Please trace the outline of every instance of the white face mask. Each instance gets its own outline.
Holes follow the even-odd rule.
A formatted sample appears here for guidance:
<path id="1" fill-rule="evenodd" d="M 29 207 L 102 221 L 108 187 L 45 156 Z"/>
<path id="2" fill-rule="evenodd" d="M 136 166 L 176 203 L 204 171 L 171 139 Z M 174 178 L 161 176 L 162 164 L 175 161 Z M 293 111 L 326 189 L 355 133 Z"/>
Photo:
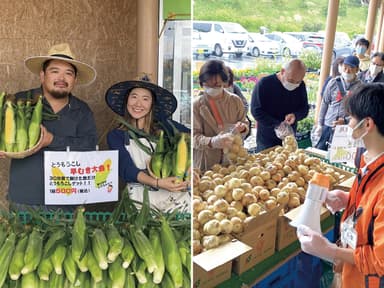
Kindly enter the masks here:
<path id="1" fill-rule="evenodd" d="M 383 68 L 382 66 L 377 66 L 379 65 L 373 64 L 371 63 L 369 67 L 369 72 L 371 76 L 375 76 L 381 72 Z"/>
<path id="2" fill-rule="evenodd" d="M 338 65 L 338 71 L 340 75 L 343 73 L 343 65 Z"/>
<path id="3" fill-rule="evenodd" d="M 299 87 L 301 83 L 295 84 L 296 83 L 292 83 L 288 81 L 283 81 L 283 83 L 282 83 L 285 89 L 289 91 L 292 91 Z"/>
<path id="4" fill-rule="evenodd" d="M 350 82 L 355 78 L 355 74 L 352 73 L 342 72 L 341 76 L 342 76 L 345 81 Z"/>
<path id="5" fill-rule="evenodd" d="M 348 126 L 347 135 L 348 141 L 351 142 L 354 147 L 365 147 L 364 144 L 363 139 L 368 133 L 368 131 L 366 131 L 362 134 L 356 138 L 354 136 L 355 131 L 360 128 L 365 121 L 367 119 L 363 118 L 354 128 L 352 128 Z"/>
<path id="6" fill-rule="evenodd" d="M 204 89 L 205 93 L 209 95 L 209 96 L 216 97 L 222 94 L 223 90 L 223 87 L 218 87 L 214 88 L 210 87 L 204 87 Z"/>

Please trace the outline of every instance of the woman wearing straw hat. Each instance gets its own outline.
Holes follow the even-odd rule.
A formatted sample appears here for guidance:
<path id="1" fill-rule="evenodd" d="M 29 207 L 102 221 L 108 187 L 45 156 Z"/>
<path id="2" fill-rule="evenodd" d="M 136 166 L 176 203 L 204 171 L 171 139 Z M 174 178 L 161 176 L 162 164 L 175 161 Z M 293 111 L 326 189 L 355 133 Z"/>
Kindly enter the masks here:
<path id="1" fill-rule="evenodd" d="M 124 118 L 127 124 L 122 124 L 117 128 L 109 132 L 107 136 L 107 141 L 110 149 L 119 150 L 119 175 L 127 184 L 129 189 L 130 197 L 135 200 L 142 201 L 144 184 L 151 187 L 149 192 L 150 204 L 164 211 L 172 210 L 176 208 L 183 211 L 189 210 L 190 194 L 185 191 L 187 187 L 187 182 L 178 183 L 177 177 L 158 178 L 150 174 L 147 169 L 150 157 L 155 148 L 155 144 L 151 139 L 161 129 L 165 130 L 169 133 L 173 133 L 174 127 L 181 132 L 190 133 L 190 130 L 184 126 L 172 120 L 171 117 L 177 106 L 177 101 L 174 95 L 165 89 L 148 81 L 145 77 L 143 80 L 126 81 L 115 84 L 106 91 L 106 100 L 107 104 L 115 113 Z M 140 138 L 145 133 L 148 137 Z"/>
<path id="2" fill-rule="evenodd" d="M 44 205 L 44 178 L 43 155 L 44 151 L 65 151 L 67 147 L 74 151 L 94 150 L 97 143 L 97 133 L 93 113 L 85 102 L 74 96 L 71 92 L 76 84 L 91 84 L 97 76 L 94 68 L 75 59 L 68 44 L 64 43 L 52 46 L 46 56 L 38 56 L 30 57 L 25 60 L 26 67 L 33 73 L 39 75 L 42 87 L 16 93 L 16 99 L 24 99 L 30 96 L 34 97 L 42 95 L 43 99 L 44 110 L 48 110 L 57 117 L 48 121 L 43 118 L 41 130 L 43 135 L 36 153 L 23 159 L 12 159 L 10 168 L 9 187 L 8 197 L 11 203 L 11 209 L 19 209 L 21 204 L 36 206 Z M 64 206 L 69 209 L 69 206 Z"/>

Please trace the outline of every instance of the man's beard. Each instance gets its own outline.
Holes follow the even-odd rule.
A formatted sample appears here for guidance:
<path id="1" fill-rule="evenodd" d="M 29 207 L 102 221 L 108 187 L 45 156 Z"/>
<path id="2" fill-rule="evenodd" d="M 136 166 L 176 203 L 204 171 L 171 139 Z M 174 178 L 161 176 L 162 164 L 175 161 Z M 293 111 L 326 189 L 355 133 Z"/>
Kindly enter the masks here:
<path id="1" fill-rule="evenodd" d="M 54 97 L 56 99 L 62 99 L 68 97 L 70 93 L 67 91 L 60 91 L 53 90 L 49 91 L 49 92 L 53 98 Z"/>

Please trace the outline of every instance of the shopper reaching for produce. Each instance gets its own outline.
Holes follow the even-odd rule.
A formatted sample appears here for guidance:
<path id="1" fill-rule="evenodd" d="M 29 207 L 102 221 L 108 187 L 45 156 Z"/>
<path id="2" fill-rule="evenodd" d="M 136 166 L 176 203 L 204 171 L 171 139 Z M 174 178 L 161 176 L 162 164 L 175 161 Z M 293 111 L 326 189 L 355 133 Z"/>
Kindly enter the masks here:
<path id="1" fill-rule="evenodd" d="M 252 93 L 251 108 L 251 112 L 258 124 L 257 128 L 256 141 L 257 145 L 256 150 L 258 152 L 277 145 L 282 145 L 282 141 L 273 130 L 282 123 L 292 126 L 293 132 L 296 132 L 297 122 L 303 119 L 307 116 L 309 109 L 306 88 L 305 84 L 303 80 L 306 72 L 305 64 L 300 59 L 294 59 L 284 65 L 280 71 L 276 73 L 263 78 L 255 86 Z"/>
<path id="2" fill-rule="evenodd" d="M 190 194 L 185 191 L 189 183 L 184 174 L 188 174 L 188 157 L 190 157 L 188 141 L 190 130 L 181 124 L 173 121 L 171 117 L 177 106 L 177 101 L 174 95 L 167 90 L 150 82 L 145 76 L 143 79 L 116 83 L 108 89 L 105 96 L 107 104 L 113 111 L 120 116 L 120 126 L 108 133 L 107 140 L 110 149 L 119 150 L 119 176 L 128 186 L 131 198 L 142 202 L 143 184 L 152 187 L 150 191 L 150 204 L 160 209 L 166 211 L 177 208 L 183 211 L 189 207 Z"/>
<path id="3" fill-rule="evenodd" d="M 211 168 L 215 164 L 222 164 L 225 160 L 223 153 L 223 149 L 230 148 L 234 140 L 233 134 L 240 134 L 245 137 L 248 131 L 248 122 L 246 119 L 246 111 L 243 103 L 239 97 L 225 90 L 224 87 L 229 78 L 228 71 L 223 61 L 219 60 L 209 60 L 201 68 L 199 76 L 200 85 L 204 90 L 203 94 L 196 99 L 193 104 L 193 159 L 194 167 L 204 171 Z"/>
<path id="4" fill-rule="evenodd" d="M 351 118 L 349 122 L 351 140 L 356 141 L 362 139 L 367 150 L 363 156 L 358 174 L 349 193 L 338 190 L 330 191 L 325 203 L 333 212 L 344 209 L 341 221 L 341 248 L 331 243 L 321 235 L 306 227 L 298 227 L 298 236 L 303 251 L 321 258 L 334 262 L 336 271 L 342 271 L 342 287 L 384 287 L 384 243 L 383 239 L 384 217 L 384 117 L 382 111 L 384 107 L 384 84 L 378 83 L 373 83 L 358 87 L 352 94 L 345 99 L 345 110 Z"/>
<path id="5" fill-rule="evenodd" d="M 74 151 L 94 150 L 97 143 L 97 134 L 93 114 L 88 105 L 83 101 L 73 95 L 72 91 L 76 84 L 91 84 L 97 76 L 94 68 L 76 59 L 67 43 L 51 46 L 47 56 L 36 56 L 27 58 L 24 63 L 30 71 L 40 76 L 41 87 L 16 93 L 16 104 L 20 100 L 25 100 L 27 104 L 33 98 L 36 106 L 41 104 L 42 108 L 35 120 L 31 114 L 31 121 L 38 130 L 42 118 L 41 133 L 43 137 L 33 155 L 20 159 L 11 159 L 8 197 L 11 209 L 24 209 L 24 205 L 40 206 L 44 204 L 44 163 L 43 159 L 44 151 L 64 151 L 69 147 Z M 46 119 L 40 114 L 49 111 L 52 119 Z M 34 141 L 39 138 L 34 131 Z M 71 209 L 71 206 L 62 206 L 62 208 Z M 50 209 L 55 206 L 45 206 Z"/>

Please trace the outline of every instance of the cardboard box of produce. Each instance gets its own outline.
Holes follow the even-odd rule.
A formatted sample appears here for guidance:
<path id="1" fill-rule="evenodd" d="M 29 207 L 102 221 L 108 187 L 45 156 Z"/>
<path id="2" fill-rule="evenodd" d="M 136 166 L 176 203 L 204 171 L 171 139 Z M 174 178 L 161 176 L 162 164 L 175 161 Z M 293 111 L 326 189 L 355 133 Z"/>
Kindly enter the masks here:
<path id="1" fill-rule="evenodd" d="M 275 243 L 277 223 L 278 214 L 282 208 L 277 206 L 275 209 L 256 217 L 250 222 L 246 226 L 243 233 L 235 235 L 234 236 L 241 241 L 252 247 L 252 250 L 241 255 L 234 260 L 233 267 L 233 271 L 238 274 L 241 274 L 266 258 L 274 254 L 275 250 Z"/>
<path id="2" fill-rule="evenodd" d="M 296 229 L 289 224 L 292 220 L 296 218 L 300 211 L 303 205 L 295 208 L 284 214 L 284 216 L 279 216 L 277 222 L 276 245 L 276 250 L 279 251 L 283 249 L 291 244 L 297 240 Z M 320 221 L 321 221 L 328 217 L 330 214 L 329 210 L 324 207 L 321 207 L 320 216 Z"/>
<path id="3" fill-rule="evenodd" d="M 216 248 L 208 250 L 200 254 L 193 257 L 193 288 L 209 288 L 214 287 L 230 278 L 232 269 L 232 260 L 237 257 L 247 252 L 252 249 L 251 247 L 235 239 L 230 242 L 224 244 Z"/>

